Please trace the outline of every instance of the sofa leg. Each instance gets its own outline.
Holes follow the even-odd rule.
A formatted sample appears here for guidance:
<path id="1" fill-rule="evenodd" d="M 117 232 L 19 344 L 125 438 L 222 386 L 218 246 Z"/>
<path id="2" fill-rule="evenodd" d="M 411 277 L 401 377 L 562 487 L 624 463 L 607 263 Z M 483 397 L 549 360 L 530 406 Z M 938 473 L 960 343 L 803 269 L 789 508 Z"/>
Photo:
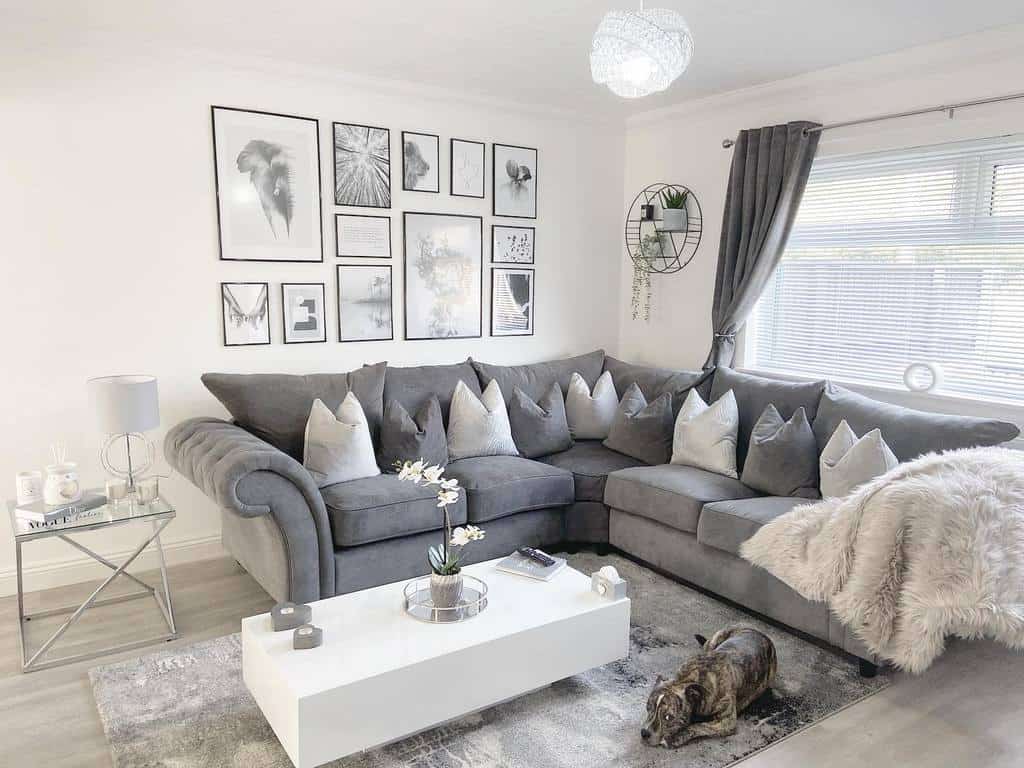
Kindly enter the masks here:
<path id="1" fill-rule="evenodd" d="M 594 551 L 598 556 L 605 557 L 609 555 L 611 551 L 610 545 L 606 544 L 594 544 Z"/>
<path id="2" fill-rule="evenodd" d="M 878 673 L 878 667 L 875 663 L 862 659 L 858 659 L 859 663 L 859 672 L 861 677 L 868 678 L 874 678 Z"/>

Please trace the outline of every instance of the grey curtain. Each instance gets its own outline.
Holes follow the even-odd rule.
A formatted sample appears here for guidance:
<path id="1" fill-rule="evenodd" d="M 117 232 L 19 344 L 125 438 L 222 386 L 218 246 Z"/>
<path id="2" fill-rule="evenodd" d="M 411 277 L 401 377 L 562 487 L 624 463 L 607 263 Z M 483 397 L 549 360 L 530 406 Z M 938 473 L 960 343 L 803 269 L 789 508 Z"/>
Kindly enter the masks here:
<path id="1" fill-rule="evenodd" d="M 735 143 L 724 211 L 712 315 L 714 335 L 711 350 L 704 368 L 720 365 L 731 366 L 735 355 L 735 337 L 750 313 L 778 264 L 802 197 L 821 132 L 805 133 L 806 129 L 819 126 L 815 123 L 798 121 L 787 124 L 741 131 Z"/>

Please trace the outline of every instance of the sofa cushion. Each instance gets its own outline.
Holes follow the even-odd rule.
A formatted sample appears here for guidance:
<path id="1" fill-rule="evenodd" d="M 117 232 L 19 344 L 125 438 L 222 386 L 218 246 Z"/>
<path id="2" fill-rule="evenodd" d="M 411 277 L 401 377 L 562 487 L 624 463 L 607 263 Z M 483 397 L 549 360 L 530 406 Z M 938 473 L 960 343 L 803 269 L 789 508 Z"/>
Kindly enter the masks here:
<path id="1" fill-rule="evenodd" d="M 274 374 L 240 374 L 206 373 L 201 378 L 204 385 L 224 406 L 238 425 L 301 462 L 303 458 L 304 433 L 313 401 L 319 398 L 332 412 L 336 411 L 348 392 L 353 392 L 363 408 L 372 437 L 376 440 L 383 413 L 383 395 L 386 363 L 377 363 L 346 373 L 323 373 L 304 375 Z"/>
<path id="2" fill-rule="evenodd" d="M 517 387 L 508 401 L 508 415 L 514 441 L 521 455 L 527 458 L 534 458 L 566 450 L 571 447 L 573 442 L 568 425 L 563 394 L 557 383 L 553 382 L 547 394 L 535 402 L 529 395 Z"/>
<path id="3" fill-rule="evenodd" d="M 609 507 L 651 519 L 678 530 L 695 533 L 703 505 L 709 502 L 755 497 L 756 492 L 744 485 L 740 481 L 693 467 L 667 464 L 663 465 L 622 469 L 609 475 L 606 486 L 605 502 Z"/>
<path id="4" fill-rule="evenodd" d="M 600 375 L 595 385 L 591 388 L 579 374 L 574 372 L 571 377 L 568 391 L 565 396 L 565 409 L 571 436 L 575 439 L 603 439 L 607 437 L 618 409 L 619 401 L 611 375 L 606 372 Z"/>
<path id="5" fill-rule="evenodd" d="M 435 395 L 431 395 L 413 416 L 396 400 L 389 400 L 386 405 L 381 429 L 379 461 L 381 467 L 385 472 L 398 473 L 397 464 L 422 459 L 429 465 L 445 466 L 448 461 L 447 438 L 439 402 Z"/>
<path id="6" fill-rule="evenodd" d="M 818 404 L 825 387 L 825 381 L 807 382 L 787 382 L 739 372 L 725 367 L 718 367 L 715 372 L 711 389 L 711 400 L 716 400 L 727 391 L 732 390 L 736 398 L 740 420 L 737 447 L 737 467 L 742 471 L 748 450 L 751 433 L 755 424 L 769 404 L 774 405 L 784 420 L 790 420 L 798 407 L 804 407 L 808 422 L 813 423 L 818 409 Z"/>
<path id="7" fill-rule="evenodd" d="M 508 366 L 483 363 L 473 360 L 471 362 L 479 377 L 481 387 L 485 387 L 495 379 L 506 397 L 510 397 L 517 387 L 536 402 L 547 393 L 553 383 L 558 383 L 563 395 L 567 392 L 571 374 L 577 372 L 582 376 L 589 386 L 593 387 L 602 371 L 605 357 L 604 351 L 600 349 L 583 355 L 532 364 Z"/>
<path id="8" fill-rule="evenodd" d="M 400 480 L 397 475 L 384 474 L 374 477 L 340 483 L 321 489 L 332 527 L 335 544 L 341 547 L 355 546 L 381 540 L 405 536 L 426 531 L 440 530 L 443 526 L 443 513 L 437 506 L 437 488 Z M 449 507 L 452 523 L 457 525 L 466 523 L 467 509 L 465 495 L 460 495 L 459 501 Z"/>
<path id="9" fill-rule="evenodd" d="M 585 440 L 577 442 L 567 450 L 539 458 L 538 461 L 573 472 L 576 501 L 604 502 L 606 479 L 611 472 L 629 467 L 644 466 L 643 462 L 605 447 L 600 440 Z"/>
<path id="10" fill-rule="evenodd" d="M 672 451 L 673 427 L 671 396 L 665 392 L 649 404 L 635 382 L 622 397 L 604 444 L 608 448 L 638 459 L 648 464 L 660 464 L 668 462 Z"/>
<path id="11" fill-rule="evenodd" d="M 758 491 L 771 495 L 813 498 L 818 496 L 819 466 L 819 453 L 814 435 L 803 407 L 799 407 L 789 420 L 783 420 L 774 405 L 768 405 L 753 429 L 741 481 Z"/>
<path id="12" fill-rule="evenodd" d="M 858 434 L 862 435 L 875 428 L 880 429 L 883 438 L 900 461 L 908 461 L 925 453 L 971 447 L 993 446 L 1015 439 L 1021 432 L 1016 425 L 998 420 L 926 412 L 877 401 L 829 382 L 822 397 L 817 413 L 812 422 L 819 449 L 824 447 L 843 419 Z"/>
<path id="13" fill-rule="evenodd" d="M 697 529 L 697 539 L 701 543 L 739 556 L 740 545 L 754 534 L 766 523 L 800 505 L 814 502 L 805 498 L 766 496 L 747 499 L 725 500 L 706 504 L 701 513 Z"/>
<path id="14" fill-rule="evenodd" d="M 486 456 L 462 459 L 449 463 L 445 476 L 458 479 L 466 495 L 468 522 L 481 523 L 527 510 L 566 505 L 574 501 L 573 475 L 570 471 L 517 456 Z"/>
<path id="15" fill-rule="evenodd" d="M 502 455 L 518 456 L 518 450 L 513 438 L 507 410 L 502 392 L 496 382 L 492 381 L 486 388 L 481 398 L 471 392 L 463 382 L 458 382 L 451 404 L 447 433 L 449 460 L 453 461 L 462 458 Z"/>
<path id="16" fill-rule="evenodd" d="M 603 369 L 611 374 L 617 393 L 623 393 L 635 382 L 648 401 L 652 401 L 662 394 L 668 392 L 672 396 L 673 415 L 677 414 L 690 390 L 695 387 L 703 399 L 707 399 L 714 370 L 701 371 L 675 370 L 628 363 L 606 355 Z"/>
<path id="17" fill-rule="evenodd" d="M 387 367 L 384 381 L 383 402 L 395 400 L 402 404 L 409 413 L 416 413 L 433 394 L 438 398 L 444 420 L 447 423 L 451 400 L 458 382 L 463 381 L 475 395 L 480 396 L 482 392 L 478 378 L 471 364 L 467 362 L 447 365 L 430 365 L 407 367 Z"/>

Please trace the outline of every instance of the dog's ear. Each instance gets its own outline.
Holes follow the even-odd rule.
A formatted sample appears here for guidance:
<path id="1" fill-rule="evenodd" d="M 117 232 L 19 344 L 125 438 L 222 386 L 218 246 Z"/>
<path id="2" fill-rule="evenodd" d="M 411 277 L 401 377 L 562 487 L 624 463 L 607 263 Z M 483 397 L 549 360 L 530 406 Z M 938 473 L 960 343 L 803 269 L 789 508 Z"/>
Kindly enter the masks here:
<path id="1" fill-rule="evenodd" d="M 700 634 L 695 634 L 694 637 L 696 641 L 701 648 L 704 648 L 707 642 L 707 638 Z"/>
<path id="2" fill-rule="evenodd" d="M 684 693 L 686 700 L 690 705 L 692 709 L 699 709 L 705 698 L 706 693 L 703 687 L 698 684 L 691 684 L 686 686 Z"/>

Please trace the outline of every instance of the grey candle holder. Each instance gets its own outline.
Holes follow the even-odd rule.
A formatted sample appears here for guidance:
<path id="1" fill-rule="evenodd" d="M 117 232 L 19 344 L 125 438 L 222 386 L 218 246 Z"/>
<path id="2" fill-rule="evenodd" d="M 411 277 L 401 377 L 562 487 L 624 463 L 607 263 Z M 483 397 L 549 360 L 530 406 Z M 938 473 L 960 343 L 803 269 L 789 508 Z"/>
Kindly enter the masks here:
<path id="1" fill-rule="evenodd" d="M 310 605 L 282 602 L 274 606 L 271 610 L 272 627 L 275 632 L 291 630 L 311 622 L 312 612 Z"/>
<path id="2" fill-rule="evenodd" d="M 305 624 L 295 629 L 293 635 L 293 646 L 294 650 L 310 649 L 318 647 L 322 645 L 323 637 L 323 630 L 311 624 Z"/>

